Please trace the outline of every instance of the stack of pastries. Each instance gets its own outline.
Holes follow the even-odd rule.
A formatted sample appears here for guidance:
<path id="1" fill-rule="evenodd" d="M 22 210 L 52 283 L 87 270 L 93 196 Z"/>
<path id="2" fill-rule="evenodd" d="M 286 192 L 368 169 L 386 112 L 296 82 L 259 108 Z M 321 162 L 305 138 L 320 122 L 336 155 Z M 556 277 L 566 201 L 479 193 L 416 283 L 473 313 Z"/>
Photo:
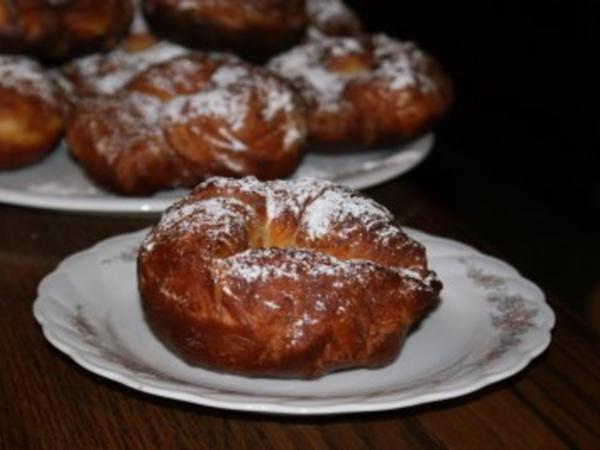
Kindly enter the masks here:
<path id="1" fill-rule="evenodd" d="M 145 196 L 171 187 L 192 186 L 212 175 L 239 177 L 250 175 L 263 179 L 283 178 L 294 171 L 306 150 L 327 152 L 364 151 L 384 145 L 405 142 L 430 129 L 447 112 L 452 100 L 451 83 L 437 62 L 412 43 L 399 41 L 382 34 L 365 34 L 358 16 L 340 0 L 0 0 L 0 75 L 0 106 L 0 169 L 12 169 L 39 161 L 64 138 L 70 153 L 94 182 L 116 194 Z"/>
<path id="2" fill-rule="evenodd" d="M 168 209 L 141 246 L 137 260 L 139 293 L 147 322 L 158 338 L 189 364 L 242 375 L 312 378 L 342 369 L 384 366 L 395 359 L 408 332 L 435 304 L 442 285 L 428 265 L 424 247 L 402 232 L 387 209 L 358 193 L 327 182 L 308 179 L 294 182 L 281 180 L 294 172 L 307 149 L 337 153 L 405 142 L 426 131 L 446 113 L 452 101 L 451 83 L 437 62 L 412 43 L 363 32 L 359 17 L 339 0 L 0 0 L 0 170 L 16 169 L 39 161 L 64 140 L 71 155 L 97 184 L 120 195 L 146 195 L 177 186 L 197 186 L 192 193 Z"/>

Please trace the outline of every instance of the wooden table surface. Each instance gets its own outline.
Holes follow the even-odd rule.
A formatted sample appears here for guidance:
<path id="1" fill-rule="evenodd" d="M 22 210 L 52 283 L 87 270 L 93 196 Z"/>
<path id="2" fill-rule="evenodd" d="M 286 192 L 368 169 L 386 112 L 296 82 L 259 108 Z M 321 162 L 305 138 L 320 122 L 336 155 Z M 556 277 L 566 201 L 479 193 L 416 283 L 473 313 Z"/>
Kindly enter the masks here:
<path id="1" fill-rule="evenodd" d="M 0 205 L 0 447 L 8 449 L 35 448 L 64 449 L 106 448 L 111 449 L 173 448 L 216 449 L 426 449 L 537 448 L 550 449 L 573 448 L 600 449 L 600 362 L 598 340 L 587 332 L 583 323 L 558 302 L 549 300 L 557 315 L 557 323 L 550 348 L 519 374 L 475 393 L 456 399 L 387 412 L 319 417 L 265 416 L 224 411 L 163 399 L 132 390 L 88 372 L 46 342 L 32 314 L 37 285 L 63 258 L 109 236 L 139 229 L 155 222 L 157 217 L 123 217 L 39 211 Z M 442 206 L 434 204 L 407 180 L 396 180 L 366 192 L 388 207 L 406 224 L 430 232 L 466 242 L 486 252 L 502 255 L 501 249 L 489 249 L 468 226 L 445 213 Z"/>

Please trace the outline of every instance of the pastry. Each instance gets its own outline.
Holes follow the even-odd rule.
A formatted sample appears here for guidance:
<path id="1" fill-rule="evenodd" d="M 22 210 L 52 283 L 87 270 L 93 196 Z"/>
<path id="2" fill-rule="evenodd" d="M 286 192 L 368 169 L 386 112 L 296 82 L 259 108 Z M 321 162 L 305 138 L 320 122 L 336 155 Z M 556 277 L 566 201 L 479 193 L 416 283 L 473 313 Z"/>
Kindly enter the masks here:
<path id="1" fill-rule="evenodd" d="M 168 209 L 144 241 L 138 255 L 138 283 L 147 322 L 156 335 L 173 351 L 188 363 L 216 370 L 254 376 L 314 378 L 336 370 L 360 367 L 378 367 L 389 363 L 397 356 L 407 332 L 435 303 L 442 286 L 428 266 L 424 247 L 410 238 L 397 226 L 388 210 L 360 194 L 328 182 L 313 180 L 260 182 L 253 177 L 238 179 L 212 178 L 199 185 L 191 194 Z"/>
<path id="2" fill-rule="evenodd" d="M 353 37 L 335 37 L 319 36 L 272 59 L 267 67 L 293 83 L 305 99 L 308 109 L 309 137 L 312 143 L 324 151 L 337 151 L 360 148 L 369 148 L 406 141 L 426 131 L 446 113 L 452 101 L 452 91 L 451 82 L 436 62 L 412 43 L 399 41 L 379 33 L 373 36 Z"/>
<path id="3" fill-rule="evenodd" d="M 68 107 L 66 97 L 61 89 L 38 63 L 25 57 L 15 56 L 0 56 L 0 170 L 12 169 L 36 162 L 51 151 L 64 133 L 64 122 Z"/>
<path id="4" fill-rule="evenodd" d="M 176 186 L 191 186 L 211 175 L 242 176 L 251 174 L 263 179 L 285 177 L 295 169 L 303 153 L 306 133 L 306 125 L 303 105 L 293 90 L 282 80 L 264 69 L 245 63 L 232 56 L 199 54 L 184 55 L 150 67 L 135 77 L 122 89 L 111 95 L 100 95 L 82 98 L 77 104 L 67 127 L 67 142 L 71 152 L 91 177 L 103 186 L 122 194 L 141 195 Z"/>
<path id="5" fill-rule="evenodd" d="M 152 30 L 162 37 L 169 39 L 181 44 L 203 50 L 231 51 L 253 59 L 262 59 L 290 47 L 299 41 L 304 35 L 307 23 L 307 19 L 304 0 L 144 0 L 145 13 Z"/>
<path id="6" fill-rule="evenodd" d="M 44 60 L 57 61 L 64 61 L 79 55 L 110 49 L 115 46 L 127 31 L 132 18 L 132 4 L 130 0 L 0 0 L 0 53 L 24 54 Z"/>

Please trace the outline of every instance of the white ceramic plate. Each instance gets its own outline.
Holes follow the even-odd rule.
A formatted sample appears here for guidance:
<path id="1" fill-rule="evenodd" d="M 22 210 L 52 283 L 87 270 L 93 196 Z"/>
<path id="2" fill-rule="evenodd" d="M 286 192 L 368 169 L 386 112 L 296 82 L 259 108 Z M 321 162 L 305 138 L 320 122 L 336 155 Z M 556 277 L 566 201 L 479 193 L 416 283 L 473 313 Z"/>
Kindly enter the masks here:
<path id="1" fill-rule="evenodd" d="M 181 189 L 164 191 L 150 197 L 124 197 L 101 189 L 89 179 L 75 161 L 70 158 L 63 144 L 55 152 L 39 164 L 15 171 L 0 173 L 0 202 L 24 206 L 50 209 L 91 212 L 128 212 L 133 213 L 160 212 L 188 191 Z M 309 153 L 292 178 L 307 176 L 330 180 L 357 189 L 367 188 L 383 182 L 409 171 L 425 159 L 433 147 L 434 137 L 432 133 L 398 147 L 369 152 L 329 155 Z"/>
<path id="2" fill-rule="evenodd" d="M 426 245 L 431 265 L 445 284 L 440 304 L 407 339 L 398 359 L 389 366 L 374 370 L 361 369 L 335 373 L 313 381 L 263 379 L 227 375 L 189 366 L 168 351 L 154 336 L 144 321 L 136 286 L 135 259 L 138 247 L 147 230 L 112 238 L 67 259 L 41 283 L 33 311 L 49 341 L 90 371 L 138 390 L 161 396 L 213 407 L 253 412 L 291 414 L 329 414 L 393 409 L 460 396 L 506 378 L 522 369 L 548 346 L 555 319 L 539 288 L 519 275 L 512 267 L 462 244 L 408 229 L 410 234 Z"/>

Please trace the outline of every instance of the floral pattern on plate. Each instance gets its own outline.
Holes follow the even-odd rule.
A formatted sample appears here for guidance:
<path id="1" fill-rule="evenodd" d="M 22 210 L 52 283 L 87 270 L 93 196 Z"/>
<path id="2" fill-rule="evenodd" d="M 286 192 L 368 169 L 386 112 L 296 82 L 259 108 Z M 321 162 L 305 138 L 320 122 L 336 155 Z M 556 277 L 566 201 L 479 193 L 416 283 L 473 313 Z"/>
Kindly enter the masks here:
<path id="1" fill-rule="evenodd" d="M 46 337 L 52 344 L 72 357 L 77 363 L 95 373 L 147 393 L 208 406 L 246 411 L 285 414 L 330 414 L 393 409 L 461 396 L 506 378 L 522 369 L 549 345 L 554 316 L 539 288 L 519 275 L 511 266 L 457 242 L 435 237 L 413 230 L 406 230 L 427 247 L 430 264 L 445 284 L 440 303 L 409 336 L 398 358 L 388 366 L 373 370 L 361 369 L 338 372 L 316 380 L 284 380 L 253 378 L 224 374 L 189 366 L 166 349 L 155 337 L 145 323 L 138 295 L 135 274 L 135 253 L 147 230 L 112 238 L 67 259 L 41 283 L 33 311 Z"/>

